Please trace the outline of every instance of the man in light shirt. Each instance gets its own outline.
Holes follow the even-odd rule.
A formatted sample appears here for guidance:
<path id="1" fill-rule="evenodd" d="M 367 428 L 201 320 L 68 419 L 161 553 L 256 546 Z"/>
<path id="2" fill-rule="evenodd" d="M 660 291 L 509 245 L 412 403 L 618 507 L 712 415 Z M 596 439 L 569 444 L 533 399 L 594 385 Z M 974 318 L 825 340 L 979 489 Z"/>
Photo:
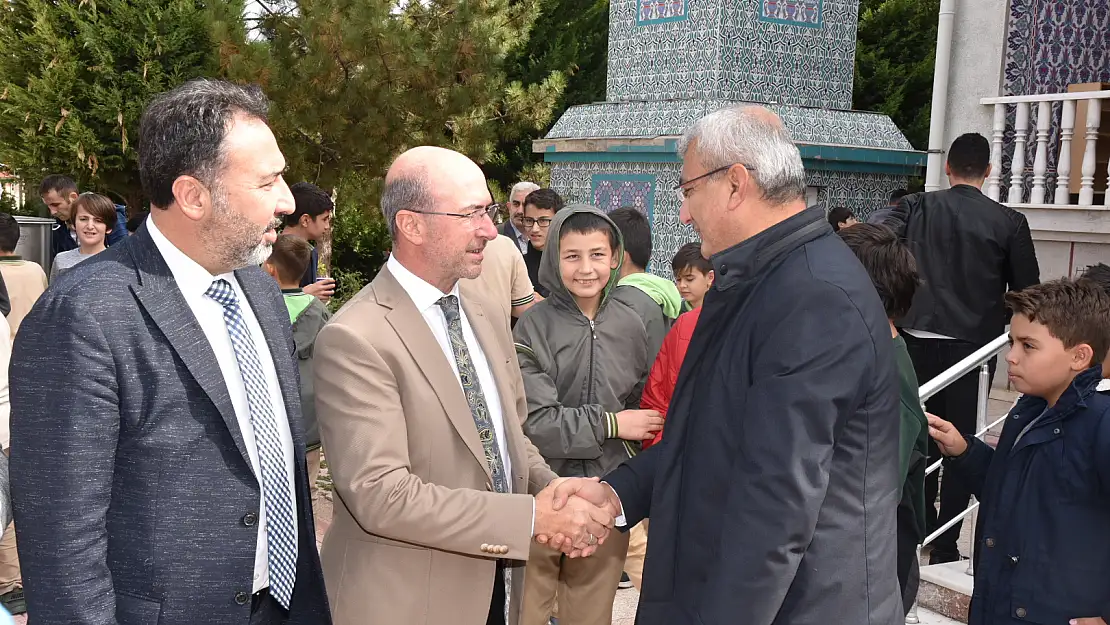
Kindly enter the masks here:
<path id="1" fill-rule="evenodd" d="M 509 214 L 509 219 L 500 226 L 499 233 L 512 239 L 522 255 L 527 253 L 529 237 L 523 224 L 524 210 L 524 201 L 528 194 L 540 188 L 540 186 L 532 182 L 522 181 L 515 184 L 512 188 L 508 204 Z"/>
<path id="2" fill-rule="evenodd" d="M 276 283 L 257 266 L 268 257 L 280 217 L 293 211 L 293 198 L 281 175 L 287 164 L 266 122 L 268 102 L 259 88 L 197 79 L 153 99 L 142 116 L 138 155 L 140 176 L 153 212 L 136 234 L 78 266 L 46 292 L 22 324 L 12 366 L 13 453 L 11 459 L 13 501 L 27 604 L 36 622 L 191 625 L 202 622 L 260 625 L 328 625 L 330 619 L 317 551 L 306 471 L 296 368 L 287 311 Z"/>

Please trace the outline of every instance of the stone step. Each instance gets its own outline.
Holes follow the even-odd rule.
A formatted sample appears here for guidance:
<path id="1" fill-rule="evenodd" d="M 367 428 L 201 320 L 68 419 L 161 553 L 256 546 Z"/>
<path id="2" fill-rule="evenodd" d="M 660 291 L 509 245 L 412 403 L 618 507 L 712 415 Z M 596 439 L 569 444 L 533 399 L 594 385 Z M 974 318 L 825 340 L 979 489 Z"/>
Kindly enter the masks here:
<path id="1" fill-rule="evenodd" d="M 968 611 L 973 585 L 973 577 L 967 574 L 968 560 L 962 561 L 921 567 L 920 572 L 921 581 L 918 596 L 919 609 L 924 608 L 961 623 L 967 623 Z"/>
<path id="2" fill-rule="evenodd" d="M 960 621 L 955 620 L 933 611 L 919 606 L 918 609 L 918 621 L 919 625 L 959 625 Z"/>

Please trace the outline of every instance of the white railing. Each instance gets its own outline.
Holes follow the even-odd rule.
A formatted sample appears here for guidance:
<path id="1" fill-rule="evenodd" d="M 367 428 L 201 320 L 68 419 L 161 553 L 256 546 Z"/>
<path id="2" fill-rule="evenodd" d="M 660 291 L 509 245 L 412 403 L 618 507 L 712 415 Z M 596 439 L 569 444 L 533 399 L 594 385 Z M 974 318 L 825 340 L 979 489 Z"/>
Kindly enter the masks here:
<path id="1" fill-rule="evenodd" d="M 1043 208 L 1056 206 L 1093 207 L 1097 192 L 1103 195 L 1102 207 L 1110 208 L 1110 183 L 1097 189 L 1095 183 L 1099 173 L 1096 150 L 1104 102 L 1110 99 L 1110 90 L 1099 91 L 983 98 L 981 104 L 994 107 L 991 153 L 992 170 L 986 184 L 987 195 L 997 201 L 1002 201 L 1015 208 Z M 1010 169 L 1005 173 L 1002 167 L 1009 108 L 1014 108 L 1013 149 Z M 1029 176 L 1027 158 L 1030 142 L 1035 146 L 1029 193 L 1025 193 L 1026 180 Z M 1084 149 L 1081 163 L 1077 169 L 1072 156 L 1073 147 L 1076 141 L 1082 142 Z M 1078 202 L 1071 203 L 1071 189 L 1078 173 Z M 1009 181 L 1007 197 L 1003 200 L 1001 193 L 1003 179 Z M 1055 190 L 1049 194 L 1049 179 L 1055 172 Z M 1032 112 L 1036 110 L 1035 124 L 1031 125 Z M 1054 129 L 1059 132 L 1053 147 Z M 1077 119 L 1077 111 L 1083 111 L 1082 119 Z M 1110 165 L 1106 171 L 1110 181 Z"/>
<path id="2" fill-rule="evenodd" d="M 1006 349 L 1009 343 L 1009 333 L 1000 336 L 921 386 L 919 390 L 920 400 L 924 408 L 925 401 L 940 392 L 965 375 L 978 369 L 978 387 L 975 437 L 983 439 L 990 430 L 1006 419 L 1005 415 L 991 423 L 987 424 L 990 384 L 989 361 Z M 916 548 L 916 558 L 920 561 L 922 549 L 965 518 L 971 514 L 970 524 L 974 536 L 975 513 L 979 505 L 979 501 L 973 501 L 968 508 L 928 535 Z M 916 600 L 905 619 L 906 624 L 916 624 L 920 622 L 917 612 Z M 969 553 L 967 575 L 973 575 L 974 541 L 973 537 Z M 943 460 L 938 460 L 926 469 L 927 476 L 939 470 Z M 936 502 L 926 502 L 928 506 Z"/>

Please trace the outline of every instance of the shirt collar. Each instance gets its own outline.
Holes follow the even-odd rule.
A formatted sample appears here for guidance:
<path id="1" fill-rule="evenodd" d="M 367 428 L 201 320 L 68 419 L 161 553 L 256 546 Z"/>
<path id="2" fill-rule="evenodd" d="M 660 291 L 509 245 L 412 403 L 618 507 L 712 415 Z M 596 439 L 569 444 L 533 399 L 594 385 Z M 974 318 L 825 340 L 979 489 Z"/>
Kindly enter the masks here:
<path id="1" fill-rule="evenodd" d="M 146 219 L 148 231 L 156 247 L 169 268 L 179 289 L 187 296 L 204 296 L 214 281 L 220 278 L 228 280 L 234 287 L 238 284 L 231 272 L 214 276 L 204 268 L 174 245 L 158 228 L 154 219 Z"/>
<path id="2" fill-rule="evenodd" d="M 454 295 L 457 299 L 459 296 L 459 287 L 457 281 L 449 293 L 444 293 L 437 288 L 411 272 L 391 254 L 387 260 L 386 265 L 391 273 L 412 300 L 421 314 L 437 304 L 439 300 L 448 295 Z"/>

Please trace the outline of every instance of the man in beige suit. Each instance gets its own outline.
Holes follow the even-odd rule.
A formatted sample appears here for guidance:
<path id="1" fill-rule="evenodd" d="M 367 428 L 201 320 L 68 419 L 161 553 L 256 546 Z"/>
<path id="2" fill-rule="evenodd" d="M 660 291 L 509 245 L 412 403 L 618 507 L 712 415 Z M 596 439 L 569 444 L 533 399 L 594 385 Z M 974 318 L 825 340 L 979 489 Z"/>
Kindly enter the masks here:
<path id="1" fill-rule="evenodd" d="M 335 515 L 321 552 L 335 625 L 517 625 L 519 618 L 525 568 L 533 536 L 566 533 L 588 553 L 604 540 L 614 520 L 611 513 L 577 498 L 556 513 L 551 506 L 556 477 L 523 435 L 520 423 L 527 410 L 521 376 L 500 303 L 470 286 L 460 300 L 459 280 L 480 275 L 485 244 L 498 235 L 489 216 L 495 210 L 481 170 L 465 156 L 441 148 L 419 147 L 402 154 L 387 173 L 381 205 L 393 239 L 392 255 L 375 279 L 340 310 L 318 336 L 314 349 L 318 419 L 336 494 Z"/>

